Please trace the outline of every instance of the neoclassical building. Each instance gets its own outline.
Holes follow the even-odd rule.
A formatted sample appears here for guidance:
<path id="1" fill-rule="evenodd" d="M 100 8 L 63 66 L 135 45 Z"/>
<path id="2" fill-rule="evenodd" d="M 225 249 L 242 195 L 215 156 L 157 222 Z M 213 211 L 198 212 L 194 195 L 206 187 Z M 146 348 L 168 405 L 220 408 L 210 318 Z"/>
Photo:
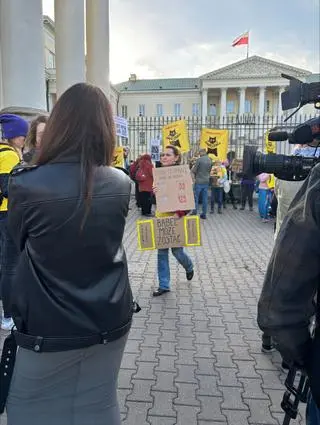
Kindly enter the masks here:
<path id="1" fill-rule="evenodd" d="M 282 115 L 280 96 L 289 81 L 281 77 L 282 72 L 306 81 L 310 78 L 312 72 L 257 56 L 253 56 L 194 78 L 140 79 L 138 75 L 131 74 L 128 81 L 113 85 L 109 85 L 109 5 L 107 0 L 86 0 L 86 15 L 84 11 L 84 0 L 55 0 L 55 22 L 47 16 L 42 17 L 42 0 L 0 0 L 0 108 L 51 110 L 58 96 L 68 87 L 76 82 L 87 81 L 100 86 L 110 98 L 115 115 L 134 118 L 143 117 L 200 117 L 204 120 L 209 117 L 234 117 L 238 116 L 273 117 Z M 312 105 L 303 107 L 301 114 L 314 112 Z M 84 29 L 86 19 L 86 34 Z M 15 24 L 19 18 L 19 25 Z"/>

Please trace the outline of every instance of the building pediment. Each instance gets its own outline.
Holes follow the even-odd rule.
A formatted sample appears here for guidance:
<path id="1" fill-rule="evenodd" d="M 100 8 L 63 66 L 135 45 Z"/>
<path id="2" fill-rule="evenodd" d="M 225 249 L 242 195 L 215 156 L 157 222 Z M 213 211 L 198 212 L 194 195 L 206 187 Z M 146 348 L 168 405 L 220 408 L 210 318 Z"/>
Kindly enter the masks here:
<path id="1" fill-rule="evenodd" d="M 242 60 L 204 75 L 199 78 L 203 80 L 224 80 L 237 79 L 260 78 L 277 78 L 281 77 L 281 73 L 300 78 L 312 74 L 309 71 L 267 59 L 257 56 L 253 56 L 246 59 Z"/>

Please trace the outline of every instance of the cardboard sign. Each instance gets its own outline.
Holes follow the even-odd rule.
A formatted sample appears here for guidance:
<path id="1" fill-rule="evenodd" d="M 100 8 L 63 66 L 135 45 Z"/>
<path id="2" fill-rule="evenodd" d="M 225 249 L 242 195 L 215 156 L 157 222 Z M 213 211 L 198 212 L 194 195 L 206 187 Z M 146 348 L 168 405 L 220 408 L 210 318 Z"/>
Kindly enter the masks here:
<path id="1" fill-rule="evenodd" d="M 164 126 L 162 131 L 163 133 L 163 146 L 164 148 L 169 145 L 175 146 L 179 149 L 181 153 L 185 153 L 190 150 L 189 143 L 188 132 L 186 122 L 185 120 L 179 120 Z"/>
<path id="2" fill-rule="evenodd" d="M 182 218 L 172 217 L 157 218 L 137 221 L 138 244 L 139 250 L 150 250 L 188 246 L 201 246 L 200 220 L 198 216 L 186 216 Z"/>
<path id="3" fill-rule="evenodd" d="M 193 186 L 190 169 L 188 165 L 182 165 L 176 166 L 153 168 L 154 184 L 158 189 L 156 196 L 157 210 L 162 213 L 165 212 L 169 212 L 191 210 L 195 209 Z"/>
<path id="4" fill-rule="evenodd" d="M 112 166 L 115 167 L 123 167 L 124 161 L 123 148 L 121 145 L 120 147 L 116 147 L 113 154 L 113 159 Z"/>
<path id="5" fill-rule="evenodd" d="M 115 115 L 114 119 L 116 130 L 116 135 L 120 137 L 128 138 L 128 122 L 125 118 L 116 116 Z"/>
<path id="6" fill-rule="evenodd" d="M 203 128 L 201 132 L 200 147 L 206 149 L 209 156 L 213 161 L 219 160 L 220 161 L 225 161 L 227 158 L 228 144 L 229 134 L 228 130 L 211 129 L 207 128 Z"/>

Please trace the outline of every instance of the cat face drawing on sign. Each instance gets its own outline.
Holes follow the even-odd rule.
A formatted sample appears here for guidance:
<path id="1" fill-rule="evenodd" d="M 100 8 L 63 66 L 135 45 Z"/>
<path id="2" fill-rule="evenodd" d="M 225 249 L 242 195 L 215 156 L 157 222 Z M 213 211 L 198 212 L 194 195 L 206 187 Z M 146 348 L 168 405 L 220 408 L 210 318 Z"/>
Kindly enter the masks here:
<path id="1" fill-rule="evenodd" d="M 175 129 L 169 131 L 169 135 L 167 137 L 168 140 L 170 145 L 175 146 L 179 148 L 181 148 L 181 145 L 179 139 L 181 135 L 182 134 L 178 134 Z"/>
<path id="2" fill-rule="evenodd" d="M 222 143 L 218 141 L 216 137 L 208 137 L 210 138 L 206 141 L 207 149 L 207 153 L 209 154 L 213 154 L 214 156 L 218 156 L 218 146 Z"/>

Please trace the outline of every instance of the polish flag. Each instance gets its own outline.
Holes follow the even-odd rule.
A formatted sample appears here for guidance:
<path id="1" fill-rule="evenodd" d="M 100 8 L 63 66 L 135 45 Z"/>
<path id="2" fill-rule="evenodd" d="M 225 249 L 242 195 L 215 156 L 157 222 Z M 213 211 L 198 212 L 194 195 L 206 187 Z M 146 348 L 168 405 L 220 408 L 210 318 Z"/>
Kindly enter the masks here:
<path id="1" fill-rule="evenodd" d="M 249 43 L 249 32 L 246 32 L 244 33 L 238 37 L 233 41 L 232 46 L 233 47 L 241 45 L 248 45 Z"/>

